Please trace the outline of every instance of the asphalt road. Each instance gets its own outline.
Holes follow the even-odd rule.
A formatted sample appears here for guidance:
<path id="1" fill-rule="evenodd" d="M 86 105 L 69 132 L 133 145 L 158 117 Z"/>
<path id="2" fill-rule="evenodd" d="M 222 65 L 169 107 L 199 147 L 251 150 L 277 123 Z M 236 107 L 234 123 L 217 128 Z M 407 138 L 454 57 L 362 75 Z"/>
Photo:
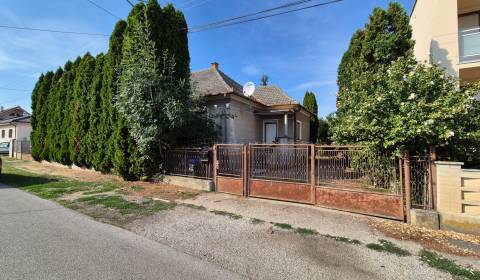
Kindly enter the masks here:
<path id="1" fill-rule="evenodd" d="M 0 279 L 7 279 L 122 279 L 242 279 L 242 276 L 201 259 L 178 251 L 168 246 L 146 239 L 126 230 L 94 221 L 90 218 L 60 206 L 50 201 L 44 200 L 14 188 L 10 188 L 0 185 Z"/>

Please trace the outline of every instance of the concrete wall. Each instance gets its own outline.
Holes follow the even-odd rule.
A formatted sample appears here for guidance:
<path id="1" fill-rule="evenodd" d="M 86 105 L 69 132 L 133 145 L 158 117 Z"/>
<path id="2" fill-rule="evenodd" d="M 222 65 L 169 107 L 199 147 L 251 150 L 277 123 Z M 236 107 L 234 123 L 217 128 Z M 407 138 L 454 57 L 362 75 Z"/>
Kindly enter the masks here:
<path id="1" fill-rule="evenodd" d="M 435 162 L 437 175 L 437 210 L 440 215 L 440 228 L 459 231 L 467 233 L 480 234 L 480 170 L 474 170 L 462 169 L 462 163 L 454 162 Z"/>
<path id="2" fill-rule="evenodd" d="M 420 61 L 425 61 L 429 63 L 438 63 L 446 69 L 451 76 L 459 77 L 458 21 L 457 6 L 457 1 L 453 0 L 417 0 L 416 5 L 411 15 L 410 22 L 413 29 L 413 38 L 416 42 L 414 50 L 415 57 Z"/>

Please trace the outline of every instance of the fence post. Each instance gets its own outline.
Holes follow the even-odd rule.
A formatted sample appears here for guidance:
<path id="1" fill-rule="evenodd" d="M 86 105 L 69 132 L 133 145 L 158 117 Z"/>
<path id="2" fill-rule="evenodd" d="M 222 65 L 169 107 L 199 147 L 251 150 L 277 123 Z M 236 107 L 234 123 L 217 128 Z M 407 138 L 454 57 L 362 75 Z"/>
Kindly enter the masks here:
<path id="1" fill-rule="evenodd" d="M 244 144 L 242 146 L 242 173 L 243 179 L 244 195 L 245 197 L 248 196 L 248 151 L 247 146 L 248 145 Z"/>
<path id="2" fill-rule="evenodd" d="M 436 160 L 436 150 L 435 146 L 431 145 L 429 148 L 429 157 L 430 155 L 429 161 L 430 159 L 429 166 L 430 170 L 429 175 L 430 173 L 429 188 L 429 194 L 428 192 L 429 198 L 429 209 L 435 209 L 436 207 L 436 166 L 434 163 Z"/>
<path id="3" fill-rule="evenodd" d="M 214 191 L 218 191 L 217 188 L 217 146 L 215 143 L 213 146 L 213 159 L 212 170 L 213 174 L 212 174 L 213 179 L 213 183 Z"/>
<path id="4" fill-rule="evenodd" d="M 409 152 L 406 148 L 404 154 L 404 167 L 405 185 L 406 215 L 407 223 L 411 222 L 410 216 L 411 202 L 411 191 L 410 170 L 410 157 Z"/>
<path id="5" fill-rule="evenodd" d="M 314 144 L 310 144 L 310 155 L 311 159 L 310 166 L 310 173 L 311 193 L 311 203 L 314 204 L 315 204 L 316 200 L 315 193 L 315 181 L 316 183 L 315 176 L 315 146 Z"/>

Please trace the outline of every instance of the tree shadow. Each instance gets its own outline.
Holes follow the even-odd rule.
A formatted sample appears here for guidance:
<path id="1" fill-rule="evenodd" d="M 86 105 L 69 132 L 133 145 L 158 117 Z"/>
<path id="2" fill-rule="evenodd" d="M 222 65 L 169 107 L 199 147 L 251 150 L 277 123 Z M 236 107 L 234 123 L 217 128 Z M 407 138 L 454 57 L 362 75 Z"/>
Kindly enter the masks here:
<path id="1" fill-rule="evenodd" d="M 0 188 L 23 188 L 35 185 L 39 185 L 46 184 L 59 181 L 60 180 L 48 178 L 33 174 L 31 175 L 24 174 L 6 173 L 2 173 L 0 176 Z"/>

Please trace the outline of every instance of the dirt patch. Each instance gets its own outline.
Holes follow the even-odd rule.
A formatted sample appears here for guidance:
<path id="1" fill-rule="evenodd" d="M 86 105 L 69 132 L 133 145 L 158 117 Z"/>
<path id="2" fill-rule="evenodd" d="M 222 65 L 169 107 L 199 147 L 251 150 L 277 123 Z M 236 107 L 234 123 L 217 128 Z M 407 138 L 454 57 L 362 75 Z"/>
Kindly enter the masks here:
<path id="1" fill-rule="evenodd" d="M 126 189 L 127 195 L 136 196 L 156 198 L 173 201 L 181 200 L 186 199 L 190 199 L 201 193 L 200 191 L 184 188 L 166 183 L 158 183 L 144 182 L 138 181 L 129 183 L 129 188 Z"/>
<path id="2" fill-rule="evenodd" d="M 416 227 L 412 225 L 389 221 L 372 220 L 369 222 L 372 227 L 388 236 L 396 239 L 413 241 L 419 243 L 426 248 L 446 253 L 462 256 L 480 258 L 480 251 L 475 249 L 480 247 L 480 237 L 472 235 L 440 230 L 433 230 L 424 228 Z"/>

